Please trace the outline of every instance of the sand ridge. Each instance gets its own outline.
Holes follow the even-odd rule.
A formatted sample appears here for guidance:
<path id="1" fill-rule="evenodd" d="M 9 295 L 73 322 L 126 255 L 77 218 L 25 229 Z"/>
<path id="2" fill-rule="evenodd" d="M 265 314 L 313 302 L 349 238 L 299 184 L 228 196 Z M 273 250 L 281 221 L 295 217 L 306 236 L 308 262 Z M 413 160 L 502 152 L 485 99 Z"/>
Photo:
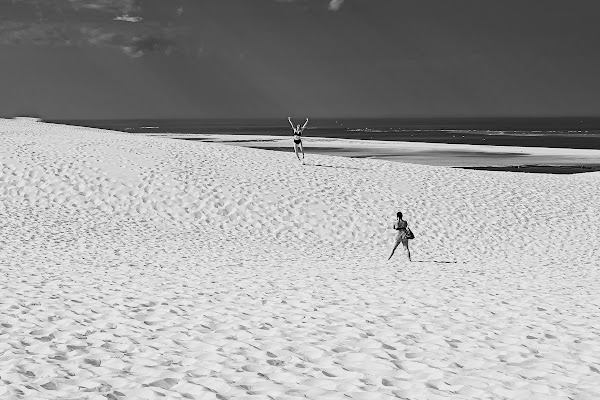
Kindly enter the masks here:
<path id="1" fill-rule="evenodd" d="M 511 398 L 586 399 L 600 396 L 600 371 L 598 271 L 598 173 L 569 176 L 534 176 L 309 155 L 305 167 L 293 162 L 293 155 L 207 143 L 192 143 L 32 122 L 1 121 L 2 161 L 0 180 L 1 243 L 0 256 L 0 396 L 11 399 L 156 398 L 349 398 L 366 399 Z M 405 263 L 401 255 L 385 263 L 394 232 L 385 228 L 397 207 L 402 209 L 418 238 L 413 243 L 415 263 Z"/>

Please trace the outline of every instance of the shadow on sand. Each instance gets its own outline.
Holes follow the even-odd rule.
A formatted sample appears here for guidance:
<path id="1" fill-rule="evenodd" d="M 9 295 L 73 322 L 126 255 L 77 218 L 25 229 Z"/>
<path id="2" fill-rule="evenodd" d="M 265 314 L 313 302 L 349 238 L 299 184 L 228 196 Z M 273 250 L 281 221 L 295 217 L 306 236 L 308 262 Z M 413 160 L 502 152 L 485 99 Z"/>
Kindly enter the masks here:
<path id="1" fill-rule="evenodd" d="M 352 167 L 334 166 L 330 165 L 318 164 L 305 164 L 306 166 L 310 166 L 325 167 L 343 169 L 352 169 L 359 170 L 362 168 Z"/>
<path id="2" fill-rule="evenodd" d="M 454 264 L 463 263 L 465 262 L 453 261 L 448 261 L 430 260 L 415 260 L 412 262 L 425 263 L 429 263 L 448 264 Z"/>

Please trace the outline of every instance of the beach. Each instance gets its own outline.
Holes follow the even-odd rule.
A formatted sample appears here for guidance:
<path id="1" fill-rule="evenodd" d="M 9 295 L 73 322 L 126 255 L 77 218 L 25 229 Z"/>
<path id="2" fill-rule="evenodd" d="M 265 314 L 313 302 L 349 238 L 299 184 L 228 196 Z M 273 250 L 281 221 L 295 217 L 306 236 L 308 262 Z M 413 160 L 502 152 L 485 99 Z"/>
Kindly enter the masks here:
<path id="1" fill-rule="evenodd" d="M 600 150 L 531 148 L 414 143 L 366 143 L 344 139 L 306 138 L 306 165 L 301 165 L 291 153 L 272 149 L 290 147 L 291 137 L 198 135 L 197 140 L 172 140 L 176 135 L 141 135 L 17 119 L 0 121 L 0 215 L 0 398 L 5 399 L 555 399 L 582 400 L 600 398 L 600 254 L 596 248 L 600 230 L 600 172 L 563 175 L 518 173 L 449 168 L 468 158 L 468 166 L 491 165 L 507 156 L 532 164 L 551 162 L 561 165 L 598 164 Z M 416 237 L 411 243 L 412 264 L 400 252 L 386 262 L 395 233 L 390 224 L 400 209 Z M 339 157 L 340 149 L 357 157 Z"/>
<path id="2" fill-rule="evenodd" d="M 458 143 L 442 143 L 370 140 L 361 140 L 342 138 L 318 137 L 305 137 L 302 142 L 307 152 L 313 154 L 376 159 L 434 166 L 489 168 L 493 170 L 510 170 L 519 171 L 518 166 L 527 171 L 527 166 L 539 166 L 535 172 L 558 173 L 562 171 L 591 172 L 600 170 L 600 149 L 579 149 L 548 147 L 528 147 L 512 145 L 485 145 Z M 199 134 L 154 133 L 150 136 L 185 140 L 211 142 L 276 151 L 293 152 L 290 136 L 271 135 Z"/>

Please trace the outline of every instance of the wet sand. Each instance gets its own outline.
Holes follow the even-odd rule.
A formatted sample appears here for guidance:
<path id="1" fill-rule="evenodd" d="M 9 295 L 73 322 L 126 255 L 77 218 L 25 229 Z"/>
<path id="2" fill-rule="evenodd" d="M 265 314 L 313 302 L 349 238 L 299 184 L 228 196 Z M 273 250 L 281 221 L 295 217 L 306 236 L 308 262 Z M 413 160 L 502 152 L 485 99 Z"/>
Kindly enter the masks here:
<path id="1" fill-rule="evenodd" d="M 600 171 L 600 150 L 590 149 L 579 149 L 483 145 L 413 142 L 402 142 L 310 137 L 302 139 L 306 154 L 328 155 L 355 158 L 366 158 L 426 165 L 484 169 L 499 171 L 549 173 L 570 173 Z M 276 151 L 293 152 L 290 138 L 283 136 L 251 135 L 163 134 L 155 134 L 154 136 L 188 140 L 220 143 Z"/>

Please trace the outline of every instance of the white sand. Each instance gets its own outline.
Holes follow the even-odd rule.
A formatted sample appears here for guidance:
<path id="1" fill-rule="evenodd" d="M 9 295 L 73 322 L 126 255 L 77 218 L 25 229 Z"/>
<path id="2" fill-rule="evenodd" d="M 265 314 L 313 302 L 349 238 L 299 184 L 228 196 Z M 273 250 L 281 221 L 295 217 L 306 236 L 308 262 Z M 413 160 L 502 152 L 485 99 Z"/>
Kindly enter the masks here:
<path id="1" fill-rule="evenodd" d="M 308 155 L 305 167 L 294 161 L 293 154 L 206 143 L 170 140 L 20 120 L 0 120 L 0 399 L 394 399 L 600 399 L 600 253 L 600 173 L 549 175 L 463 170 L 377 160 Z M 395 232 L 386 228 L 396 210 L 401 208 L 417 237 L 411 244 L 415 263 L 406 262 L 401 251 L 389 262 L 385 262 Z"/>

